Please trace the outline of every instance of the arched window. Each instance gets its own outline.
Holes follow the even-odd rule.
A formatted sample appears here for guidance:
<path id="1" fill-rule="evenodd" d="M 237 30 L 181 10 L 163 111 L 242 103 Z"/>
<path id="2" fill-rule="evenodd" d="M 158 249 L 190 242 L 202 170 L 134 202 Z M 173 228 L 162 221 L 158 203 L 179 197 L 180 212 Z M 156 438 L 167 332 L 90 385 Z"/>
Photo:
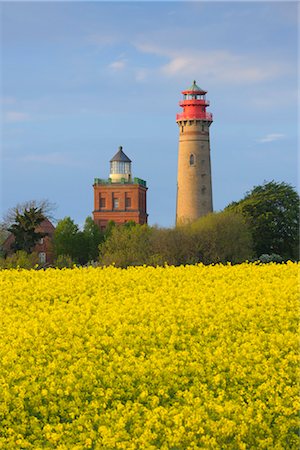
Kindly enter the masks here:
<path id="1" fill-rule="evenodd" d="M 195 158 L 194 154 L 191 154 L 190 157 L 190 165 L 194 165 L 195 163 Z"/>

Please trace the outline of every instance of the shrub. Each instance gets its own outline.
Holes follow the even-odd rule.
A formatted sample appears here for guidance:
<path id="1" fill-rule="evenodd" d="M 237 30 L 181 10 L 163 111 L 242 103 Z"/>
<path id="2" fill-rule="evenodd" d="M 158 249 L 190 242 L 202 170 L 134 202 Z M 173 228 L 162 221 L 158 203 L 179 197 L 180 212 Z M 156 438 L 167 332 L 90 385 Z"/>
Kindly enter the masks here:
<path id="1" fill-rule="evenodd" d="M 4 269 L 17 268 L 17 267 L 26 269 L 30 269 L 34 268 L 39 265 L 39 261 L 38 254 L 34 252 L 28 255 L 25 251 L 21 250 L 5 258 L 0 258 L 0 268 Z"/>
<path id="2" fill-rule="evenodd" d="M 217 263 L 221 262 L 224 263 L 228 262 L 239 263 L 246 260 L 250 260 L 253 255 L 252 244 L 252 239 L 250 231 L 242 215 L 227 211 L 222 212 L 213 213 L 197 220 L 189 226 L 190 234 L 195 250 L 195 258 L 205 264 Z"/>
<path id="3" fill-rule="evenodd" d="M 55 265 L 58 268 L 69 268 L 73 267 L 74 263 L 72 259 L 69 255 L 62 255 L 64 254 L 60 255 L 56 258 Z"/>

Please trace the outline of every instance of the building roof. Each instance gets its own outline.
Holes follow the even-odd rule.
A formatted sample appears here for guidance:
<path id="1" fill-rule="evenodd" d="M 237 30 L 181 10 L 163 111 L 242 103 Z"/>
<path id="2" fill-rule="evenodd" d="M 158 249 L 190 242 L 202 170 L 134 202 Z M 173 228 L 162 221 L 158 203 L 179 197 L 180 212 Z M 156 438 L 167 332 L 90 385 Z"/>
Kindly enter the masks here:
<path id="1" fill-rule="evenodd" d="M 122 146 L 120 146 L 118 151 L 110 161 L 111 162 L 115 161 L 120 162 L 127 162 L 131 163 L 131 161 L 123 151 L 122 148 Z"/>
<path id="2" fill-rule="evenodd" d="M 197 85 L 195 80 L 194 80 L 192 85 L 185 90 L 184 92 L 198 92 L 205 93 L 208 92 L 204 90 Z"/>
<path id="3" fill-rule="evenodd" d="M 36 231 L 41 232 L 47 233 L 48 235 L 52 236 L 55 230 L 55 228 L 48 218 L 45 218 L 43 222 L 37 227 Z"/>

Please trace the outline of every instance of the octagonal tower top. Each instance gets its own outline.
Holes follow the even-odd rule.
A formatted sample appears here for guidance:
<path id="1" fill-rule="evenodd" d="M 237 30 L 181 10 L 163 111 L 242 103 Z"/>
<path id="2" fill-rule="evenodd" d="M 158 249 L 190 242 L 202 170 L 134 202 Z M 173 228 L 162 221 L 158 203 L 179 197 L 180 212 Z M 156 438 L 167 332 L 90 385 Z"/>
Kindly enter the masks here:
<path id="1" fill-rule="evenodd" d="M 208 92 L 204 90 L 197 85 L 195 80 L 194 80 L 192 85 L 187 89 L 181 92 L 185 95 L 186 94 L 195 94 L 204 95 Z"/>
<path id="2" fill-rule="evenodd" d="M 187 120 L 198 120 L 207 121 L 210 125 L 213 120 L 213 115 L 205 110 L 209 106 L 209 102 L 206 98 L 206 93 L 208 92 L 204 90 L 197 85 L 195 79 L 192 85 L 186 90 L 182 91 L 183 97 L 179 104 L 183 109 L 182 113 L 176 115 L 176 121 L 179 122 Z"/>

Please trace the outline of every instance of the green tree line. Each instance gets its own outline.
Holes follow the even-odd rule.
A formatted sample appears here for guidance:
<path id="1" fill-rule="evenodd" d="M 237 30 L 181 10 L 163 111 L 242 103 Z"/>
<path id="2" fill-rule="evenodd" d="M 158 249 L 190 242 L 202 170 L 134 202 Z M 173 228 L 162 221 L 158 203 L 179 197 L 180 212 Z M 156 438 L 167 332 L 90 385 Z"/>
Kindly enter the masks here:
<path id="1" fill-rule="evenodd" d="M 172 228 L 151 227 L 146 225 L 137 225 L 133 221 L 117 227 L 112 221 L 102 233 L 91 217 L 87 218 L 82 230 L 70 217 L 66 217 L 58 222 L 53 237 L 54 264 L 58 267 L 70 267 L 74 264 L 84 265 L 90 263 L 104 265 L 114 264 L 120 267 L 126 267 L 130 265 L 171 265 L 192 264 L 201 262 L 205 264 L 230 262 L 235 264 L 246 260 L 279 261 L 299 258 L 299 213 L 299 196 L 293 187 L 285 183 L 277 183 L 273 181 L 255 187 L 238 202 L 232 202 L 223 211 L 210 214 L 192 223 Z M 8 258 L 1 258 L 0 263 L 1 267 L 12 267 L 17 265 L 27 268 L 37 263 L 37 256 L 32 253 L 35 243 L 43 236 L 34 230 L 47 215 L 47 210 L 41 205 L 30 204 L 22 210 L 18 208 L 10 224 L 1 229 L 13 233 L 15 237 L 14 247 L 15 253 Z"/>

